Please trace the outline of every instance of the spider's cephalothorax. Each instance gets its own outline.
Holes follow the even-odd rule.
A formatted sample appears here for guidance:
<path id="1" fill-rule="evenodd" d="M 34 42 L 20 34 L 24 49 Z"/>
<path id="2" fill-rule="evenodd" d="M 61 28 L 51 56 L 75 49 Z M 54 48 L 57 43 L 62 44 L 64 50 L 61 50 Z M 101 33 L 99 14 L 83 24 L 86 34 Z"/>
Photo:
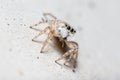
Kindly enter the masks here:
<path id="1" fill-rule="evenodd" d="M 56 60 L 56 62 L 64 58 L 69 57 L 68 59 L 65 63 L 65 65 L 67 61 L 68 62 L 74 57 L 75 57 L 75 60 L 77 58 L 78 46 L 77 42 L 73 41 L 69 41 L 66 39 L 70 36 L 75 34 L 76 32 L 77 31 L 73 29 L 75 28 L 73 28 L 67 23 L 61 20 L 58 20 L 56 17 L 49 13 L 44 13 L 43 15 L 45 19 L 42 18 L 42 19 L 43 20 L 38 23 L 30 27 L 31 28 L 35 30 L 39 31 L 39 34 L 32 39 L 32 41 L 36 42 L 40 42 L 35 39 L 37 38 L 48 31 L 50 32 L 48 32 L 48 36 L 47 38 L 44 42 L 40 52 L 43 53 L 43 51 L 49 40 L 53 38 L 53 37 L 57 37 L 58 39 L 62 44 L 62 42 L 65 43 L 61 46 L 64 47 L 65 47 L 64 44 L 66 44 L 66 46 L 70 48 L 63 56 Z M 37 26 L 41 24 L 48 24 L 48 27 L 47 25 L 43 31 L 42 29 L 42 31 L 35 28 Z M 53 19 L 48 19 L 48 17 L 50 17 Z"/>
<path id="2" fill-rule="evenodd" d="M 56 28 L 56 30 L 58 33 L 59 34 L 64 38 L 66 38 L 70 36 L 75 34 L 76 32 L 77 31 L 65 22 L 62 22 L 62 24 L 60 23 L 56 25 L 57 30 Z"/>

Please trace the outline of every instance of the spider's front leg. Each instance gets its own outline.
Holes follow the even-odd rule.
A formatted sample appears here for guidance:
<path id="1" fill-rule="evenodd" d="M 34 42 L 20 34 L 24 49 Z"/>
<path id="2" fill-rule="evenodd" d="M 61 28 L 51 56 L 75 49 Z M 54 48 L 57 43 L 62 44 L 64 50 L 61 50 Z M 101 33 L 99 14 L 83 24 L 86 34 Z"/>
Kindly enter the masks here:
<path id="1" fill-rule="evenodd" d="M 41 24 L 45 23 L 47 23 L 43 21 L 39 21 L 39 22 L 29 27 L 32 29 L 37 30 L 35 31 L 39 31 L 41 30 L 34 28 Z"/>
<path id="2" fill-rule="evenodd" d="M 49 30 L 50 32 L 50 26 L 47 27 L 43 30 L 39 32 L 40 33 L 31 40 L 38 43 L 40 42 L 37 40 L 36 39 L 43 34 Z"/>
<path id="3" fill-rule="evenodd" d="M 50 31 L 47 38 L 44 42 L 42 47 L 40 53 L 43 53 L 43 51 L 49 40 L 53 37 L 53 33 Z"/>
<path id="4" fill-rule="evenodd" d="M 43 14 L 46 19 L 45 21 L 42 17 L 42 21 L 40 21 L 37 23 L 29 27 L 32 29 L 36 30 L 37 31 L 41 31 L 35 27 L 39 26 L 38 25 L 44 24 L 48 22 L 48 19 L 47 19 L 45 14 Z"/>

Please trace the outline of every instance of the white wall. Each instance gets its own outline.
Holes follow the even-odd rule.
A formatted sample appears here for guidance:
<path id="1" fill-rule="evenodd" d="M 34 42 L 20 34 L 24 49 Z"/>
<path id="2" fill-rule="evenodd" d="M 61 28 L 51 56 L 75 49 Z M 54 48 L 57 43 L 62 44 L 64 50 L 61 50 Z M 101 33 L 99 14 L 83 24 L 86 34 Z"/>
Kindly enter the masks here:
<path id="1" fill-rule="evenodd" d="M 0 80 L 120 80 L 120 21 L 120 1 L 118 0 L 0 0 Z M 54 49 L 53 44 L 49 44 L 46 49 L 46 53 L 42 54 L 39 53 L 41 45 L 33 42 L 31 40 L 32 36 L 33 37 L 38 33 L 28 27 L 38 22 L 41 18 L 41 16 L 43 12 L 49 12 L 54 14 L 55 15 L 60 19 L 67 21 L 69 23 L 74 26 L 74 27 L 77 31 L 77 33 L 73 39 L 77 42 L 79 43 L 79 49 L 78 66 L 76 70 L 76 73 L 74 73 L 69 69 L 62 66 L 57 65 L 54 61 L 55 60 L 60 56 L 58 52 Z M 39 59 L 36 58 L 39 57 Z"/>

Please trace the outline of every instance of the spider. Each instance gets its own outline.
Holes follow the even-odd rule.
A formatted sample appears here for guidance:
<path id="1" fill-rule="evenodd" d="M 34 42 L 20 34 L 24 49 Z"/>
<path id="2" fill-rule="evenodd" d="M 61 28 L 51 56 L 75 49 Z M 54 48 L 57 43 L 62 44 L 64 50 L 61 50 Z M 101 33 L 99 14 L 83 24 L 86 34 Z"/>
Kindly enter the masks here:
<path id="1" fill-rule="evenodd" d="M 39 41 L 35 40 L 37 38 L 48 31 L 50 32 L 48 32 L 48 36 L 47 38 L 43 43 L 43 45 L 40 51 L 40 53 L 43 53 L 44 51 L 45 46 L 46 46 L 50 39 L 54 38 L 52 37 L 57 37 L 60 42 L 62 43 L 62 47 L 65 47 L 65 45 L 70 49 L 66 52 L 65 53 L 65 54 L 56 60 L 55 61 L 57 64 L 57 60 L 58 61 L 64 58 L 69 57 L 64 63 L 65 66 L 72 58 L 77 59 L 78 46 L 77 42 L 72 41 L 68 41 L 67 37 L 68 38 L 70 36 L 74 35 L 76 32 L 77 31 L 73 28 L 67 23 L 63 21 L 58 19 L 53 15 L 50 13 L 43 13 L 44 19 L 42 17 L 42 21 L 41 21 L 37 23 L 32 26 L 29 27 L 35 30 L 39 31 L 39 34 L 32 39 L 32 41 L 37 42 Z M 41 24 L 48 24 L 47 28 L 46 26 L 44 30 L 41 30 L 41 31 L 35 28 L 36 27 Z M 53 18 L 51 19 L 47 18 L 49 17 Z M 75 68 L 75 65 L 74 66 Z"/>

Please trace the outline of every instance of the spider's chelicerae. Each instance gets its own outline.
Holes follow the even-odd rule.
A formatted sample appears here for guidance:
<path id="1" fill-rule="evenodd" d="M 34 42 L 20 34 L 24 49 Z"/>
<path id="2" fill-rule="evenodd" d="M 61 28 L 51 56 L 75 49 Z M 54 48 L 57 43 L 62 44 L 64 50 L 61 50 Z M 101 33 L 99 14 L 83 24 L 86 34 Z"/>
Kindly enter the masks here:
<path id="1" fill-rule="evenodd" d="M 49 31 L 47 39 L 43 42 L 43 45 L 40 51 L 42 54 L 44 50 L 44 49 L 48 42 L 50 40 L 54 37 L 58 38 L 59 42 L 63 43 L 62 44 L 62 47 L 65 47 L 65 45 L 69 48 L 68 51 L 65 52 L 64 55 L 63 55 L 59 58 L 56 60 L 54 61 L 57 62 L 62 59 L 64 58 L 68 58 L 67 59 L 64 63 L 65 65 L 73 59 L 76 61 L 74 62 L 76 62 L 77 57 L 78 53 L 78 46 L 77 42 L 73 41 L 69 41 L 67 38 L 70 36 L 75 34 L 76 32 L 69 24 L 61 20 L 58 20 L 56 17 L 49 13 L 45 13 L 43 14 L 44 18 L 44 20 L 42 17 L 42 21 L 41 21 L 38 23 L 32 26 L 29 27 L 35 30 L 38 30 L 39 32 L 39 34 L 32 39 L 32 41 L 37 42 L 36 38 L 37 38 L 48 31 Z M 37 26 L 41 24 L 48 24 L 48 27 L 47 25 L 43 31 L 42 29 L 42 31 L 35 28 Z M 75 68 L 76 67 L 75 65 L 76 63 L 74 63 L 73 67 Z M 49 17 L 53 18 L 51 19 L 47 18 Z"/>

